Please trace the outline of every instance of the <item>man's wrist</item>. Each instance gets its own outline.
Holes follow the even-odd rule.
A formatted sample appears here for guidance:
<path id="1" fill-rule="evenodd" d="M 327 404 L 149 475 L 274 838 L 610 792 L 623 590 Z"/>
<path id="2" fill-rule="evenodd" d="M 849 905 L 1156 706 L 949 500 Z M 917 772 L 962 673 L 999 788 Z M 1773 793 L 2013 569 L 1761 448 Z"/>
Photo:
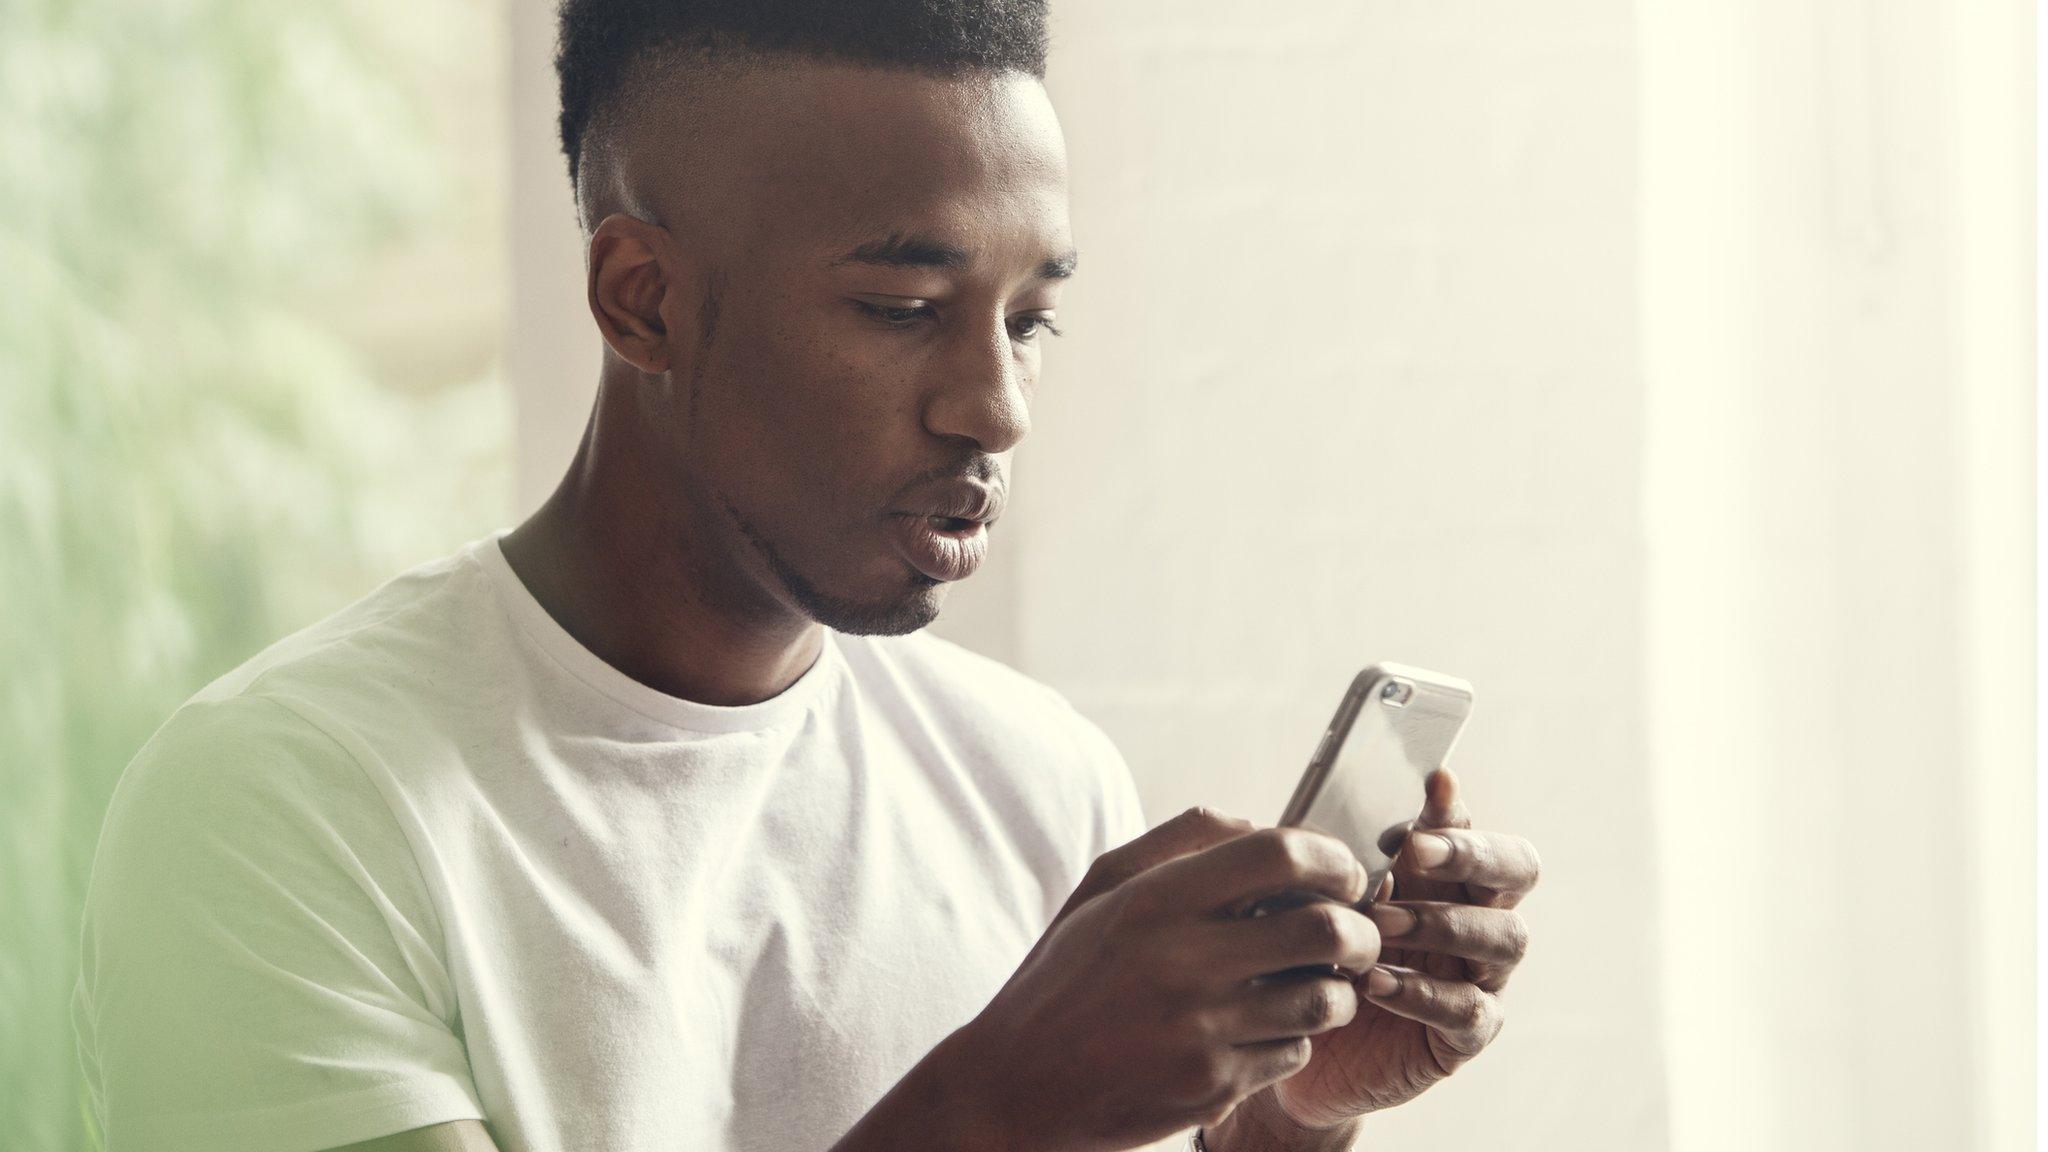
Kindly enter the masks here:
<path id="1" fill-rule="evenodd" d="M 1270 1086 L 1247 1098 L 1220 1124 L 1199 1129 L 1200 1139 L 1207 1152 L 1353 1152 L 1363 1120 L 1355 1118 L 1330 1128 L 1311 1128 L 1296 1121 L 1281 1108 Z"/>
<path id="2" fill-rule="evenodd" d="M 880 1100 L 834 1148 L 832 1152 L 890 1152 L 912 1146 L 937 1152 L 1036 1152 L 1026 1142 L 1024 1133 L 1008 1123 L 996 1107 L 989 1079 L 983 1073 L 990 1063 L 973 1051 L 963 1028 L 943 1039 Z"/>

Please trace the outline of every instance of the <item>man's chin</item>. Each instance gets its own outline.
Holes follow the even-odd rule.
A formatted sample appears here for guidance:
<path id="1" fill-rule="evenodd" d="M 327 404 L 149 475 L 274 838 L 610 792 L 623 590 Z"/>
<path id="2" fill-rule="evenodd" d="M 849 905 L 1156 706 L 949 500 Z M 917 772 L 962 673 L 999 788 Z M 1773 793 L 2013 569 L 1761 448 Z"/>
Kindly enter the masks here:
<path id="1" fill-rule="evenodd" d="M 885 591 L 858 598 L 825 589 L 790 562 L 728 502 L 725 506 L 735 525 L 764 560 L 792 602 L 806 617 L 835 631 L 852 635 L 900 635 L 916 631 L 936 620 L 948 585 L 911 567 L 894 556 L 864 558 L 862 565 L 839 564 L 834 575 L 837 580 L 866 579 L 884 581 Z"/>
<path id="2" fill-rule="evenodd" d="M 913 577 L 913 588 L 886 599 L 859 601 L 827 595 L 814 588 L 791 589 L 804 612 L 813 620 L 839 633 L 851 635 L 904 635 L 926 627 L 939 616 L 949 585 L 918 574 Z"/>

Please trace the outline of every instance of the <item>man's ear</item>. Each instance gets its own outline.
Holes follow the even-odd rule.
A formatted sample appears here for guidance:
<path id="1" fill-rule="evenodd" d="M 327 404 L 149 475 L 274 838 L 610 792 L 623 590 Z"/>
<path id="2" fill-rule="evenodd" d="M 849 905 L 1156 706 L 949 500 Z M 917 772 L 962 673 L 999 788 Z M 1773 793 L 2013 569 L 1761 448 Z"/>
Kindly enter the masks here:
<path id="1" fill-rule="evenodd" d="M 604 341 L 616 354 L 643 372 L 657 374 L 671 370 L 673 346 L 664 313 L 679 314 L 668 294 L 686 289 L 671 265 L 661 258 L 676 254 L 673 240 L 664 228 L 621 212 L 604 217 L 592 234 L 588 251 L 587 288 L 589 305 Z"/>

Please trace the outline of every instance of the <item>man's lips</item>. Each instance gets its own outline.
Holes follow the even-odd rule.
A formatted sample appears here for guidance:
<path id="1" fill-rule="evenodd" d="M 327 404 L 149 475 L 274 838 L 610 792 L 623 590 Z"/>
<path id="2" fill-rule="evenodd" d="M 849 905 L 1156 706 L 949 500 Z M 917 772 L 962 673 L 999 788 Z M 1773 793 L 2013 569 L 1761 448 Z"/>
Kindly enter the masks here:
<path id="1" fill-rule="evenodd" d="M 908 514 L 895 514 L 888 517 L 890 532 L 900 554 L 914 568 L 935 581 L 950 582 L 966 578 L 979 567 L 987 553 L 988 537 L 986 525 L 978 520 Z"/>
<path id="2" fill-rule="evenodd" d="M 946 520 L 966 520 L 991 524 L 1000 517 L 1006 505 L 1007 489 L 1001 484 L 987 485 L 964 479 L 951 479 L 926 485 L 906 495 L 890 509 L 890 513 Z"/>
<path id="3" fill-rule="evenodd" d="M 951 476 L 929 481 L 903 493 L 886 518 L 899 552 L 910 565 L 931 580 L 943 582 L 957 581 L 971 575 L 986 557 L 989 527 L 1002 515 L 1008 494 L 998 475 L 989 484 L 964 476 Z"/>

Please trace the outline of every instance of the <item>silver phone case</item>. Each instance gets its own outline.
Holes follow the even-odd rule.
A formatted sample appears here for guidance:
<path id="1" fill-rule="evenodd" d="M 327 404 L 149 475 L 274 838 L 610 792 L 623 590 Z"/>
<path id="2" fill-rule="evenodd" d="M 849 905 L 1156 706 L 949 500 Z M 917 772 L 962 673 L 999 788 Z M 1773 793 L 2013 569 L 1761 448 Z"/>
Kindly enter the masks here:
<path id="1" fill-rule="evenodd" d="M 1470 683 L 1456 677 L 1400 663 L 1373 663 L 1354 678 L 1278 823 L 1308 828 L 1342 839 L 1367 867 L 1369 901 L 1393 863 L 1378 845 L 1385 828 L 1414 818 L 1423 802 L 1422 779 L 1449 760 L 1475 699 Z"/>

